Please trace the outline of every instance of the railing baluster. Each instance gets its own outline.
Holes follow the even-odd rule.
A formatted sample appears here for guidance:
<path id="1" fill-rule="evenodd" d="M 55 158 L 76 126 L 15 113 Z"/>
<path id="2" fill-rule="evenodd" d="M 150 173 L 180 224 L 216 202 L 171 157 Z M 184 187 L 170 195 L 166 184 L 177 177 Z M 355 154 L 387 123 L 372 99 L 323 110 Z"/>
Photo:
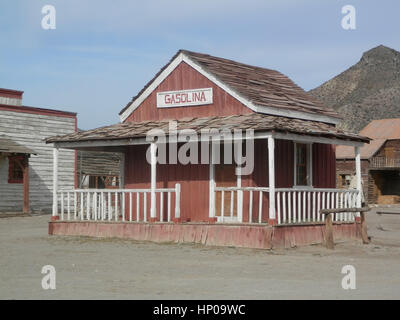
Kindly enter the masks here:
<path id="1" fill-rule="evenodd" d="M 144 200 L 144 221 L 147 222 L 147 213 L 146 215 L 147 207 L 147 199 L 146 192 L 143 192 Z"/>
<path id="2" fill-rule="evenodd" d="M 138 192 L 136 192 L 136 222 L 139 222 L 140 220 L 140 193 Z"/>
<path id="3" fill-rule="evenodd" d="M 230 194 L 231 195 L 230 202 L 230 218 L 233 219 L 234 205 L 234 194 L 232 190 Z"/>
<path id="4" fill-rule="evenodd" d="M 70 220 L 70 192 L 67 192 L 67 219 Z"/>
<path id="5" fill-rule="evenodd" d="M 296 199 L 296 193 L 297 192 L 293 191 L 293 221 L 295 224 L 297 220 L 297 216 L 296 212 L 297 210 Z"/>
<path id="6" fill-rule="evenodd" d="M 313 197 L 312 212 L 312 221 L 315 222 L 316 220 L 316 192 L 311 192 L 313 193 Z"/>
<path id="7" fill-rule="evenodd" d="M 84 193 L 82 192 L 80 192 L 80 213 L 81 221 L 85 220 L 84 219 Z M 88 221 L 89 220 L 89 216 L 88 216 L 87 217 Z M 87 216 L 88 214 L 87 212 Z"/>
<path id="8" fill-rule="evenodd" d="M 286 223 L 287 221 L 287 215 L 286 200 L 286 192 L 281 193 L 283 194 L 283 222 Z"/>
<path id="9" fill-rule="evenodd" d="M 74 191 L 74 220 L 77 220 L 77 193 L 78 192 Z"/>
<path id="10" fill-rule="evenodd" d="M 127 193 L 129 194 L 129 221 L 132 221 L 132 194 L 131 192 Z"/>
<path id="11" fill-rule="evenodd" d="M 62 191 L 60 195 L 61 207 L 61 220 L 64 220 L 64 196 Z"/>
<path id="12" fill-rule="evenodd" d="M 94 198 L 94 220 L 97 221 L 98 217 L 98 203 L 97 192 L 94 192 L 93 196 Z"/>
<path id="13" fill-rule="evenodd" d="M 292 195 L 290 191 L 288 193 L 288 223 L 291 223 L 292 221 Z"/>
<path id="14" fill-rule="evenodd" d="M 166 197 L 168 197 L 167 202 L 168 204 L 167 207 L 168 205 L 167 210 L 167 221 L 170 222 L 171 222 L 171 192 L 168 192 L 168 196 Z"/>
<path id="15" fill-rule="evenodd" d="M 311 220 L 311 193 L 309 190 L 307 193 L 307 221 L 310 222 Z"/>
<path id="16" fill-rule="evenodd" d="M 262 191 L 259 191 L 259 214 L 258 221 L 261 225 L 262 219 L 262 198 L 263 194 Z"/>
<path id="17" fill-rule="evenodd" d="M 119 193 L 115 192 L 115 200 L 114 198 L 115 206 L 115 221 L 118 221 L 118 194 Z"/>
<path id="18" fill-rule="evenodd" d="M 164 212 L 164 194 L 161 190 L 160 195 L 160 222 L 163 222 L 164 220 L 164 216 L 163 218 Z"/>
<path id="19" fill-rule="evenodd" d="M 121 205 L 122 217 L 122 221 L 125 221 L 125 192 L 123 191 L 121 192 L 122 196 Z"/>
<path id="20" fill-rule="evenodd" d="M 252 217 L 253 201 L 253 192 L 254 191 L 250 190 L 249 199 L 249 223 L 252 223 Z"/>
<path id="21" fill-rule="evenodd" d="M 221 204 L 221 222 L 225 221 L 224 220 L 224 194 L 225 196 L 224 191 L 222 191 L 221 194 L 222 194 L 221 199 L 222 197 Z"/>
<path id="22" fill-rule="evenodd" d="M 322 193 L 318 192 L 318 200 L 317 211 L 318 221 L 321 221 L 321 212 L 320 214 L 321 206 L 321 194 Z"/>
<path id="23" fill-rule="evenodd" d="M 301 216 L 301 191 L 297 191 L 297 207 L 298 205 L 297 210 L 297 221 L 300 222 L 302 221 Z"/>
<path id="24" fill-rule="evenodd" d="M 278 192 L 276 193 L 277 197 L 277 210 L 278 220 L 278 224 L 281 224 L 281 198 L 280 194 L 282 193 Z"/>
<path id="25" fill-rule="evenodd" d="M 111 198 L 111 192 L 108 192 L 108 220 L 111 221 L 112 217 L 112 206 L 111 201 L 112 203 Z"/>

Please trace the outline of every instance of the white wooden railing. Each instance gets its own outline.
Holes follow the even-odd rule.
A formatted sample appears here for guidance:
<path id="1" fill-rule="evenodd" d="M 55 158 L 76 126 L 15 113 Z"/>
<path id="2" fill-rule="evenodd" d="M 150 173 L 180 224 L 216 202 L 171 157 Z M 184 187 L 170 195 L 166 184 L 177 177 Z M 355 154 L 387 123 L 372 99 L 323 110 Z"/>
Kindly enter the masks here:
<path id="1" fill-rule="evenodd" d="M 234 222 L 236 221 L 241 222 L 244 220 L 249 223 L 263 223 L 263 209 L 263 203 L 264 195 L 269 193 L 269 188 L 261 187 L 214 187 L 215 195 L 220 192 L 221 198 L 219 212 L 215 212 L 215 216 L 219 217 L 221 223 L 227 221 Z M 230 215 L 228 220 L 225 215 L 225 194 L 230 194 L 228 206 Z M 257 207 L 255 206 L 254 195 L 258 196 Z M 235 201 L 236 203 L 236 215 L 237 219 L 234 219 L 234 215 Z M 243 219 L 244 215 L 245 219 Z"/>
<path id="2" fill-rule="evenodd" d="M 320 213 L 320 209 L 343 208 L 354 208 L 356 205 L 358 190 L 350 189 L 276 189 L 276 211 L 278 224 L 304 223 L 311 222 L 323 222 L 323 217 Z M 333 221 L 338 221 L 349 222 L 354 221 L 354 213 L 341 213 L 333 215 Z"/>
<path id="3" fill-rule="evenodd" d="M 323 217 L 320 213 L 320 209 L 343 208 L 356 208 L 358 190 L 350 189 L 325 189 L 309 188 L 305 189 L 297 188 L 277 188 L 275 191 L 275 207 L 276 219 L 278 224 L 294 224 L 314 222 L 323 222 Z M 269 188 L 253 187 L 214 187 L 215 195 L 214 193 L 215 210 L 214 215 L 218 218 L 218 222 L 267 223 L 269 216 Z M 354 213 L 346 212 L 333 215 L 333 221 L 351 222 L 355 220 Z M 230 215 L 226 216 L 226 206 L 228 206 Z M 217 193 L 220 193 L 221 197 L 216 197 Z M 235 218 L 233 212 L 236 207 Z M 226 198 L 226 194 L 231 195 Z"/>
<path id="4" fill-rule="evenodd" d="M 154 189 L 155 201 L 156 206 L 152 218 L 151 201 L 152 189 L 86 189 L 64 190 L 58 191 L 58 207 L 60 211 L 60 220 L 100 221 L 128 221 L 145 222 L 153 218 L 161 222 L 171 222 L 173 215 L 176 219 L 180 217 L 180 185 L 176 183 L 175 188 Z"/>

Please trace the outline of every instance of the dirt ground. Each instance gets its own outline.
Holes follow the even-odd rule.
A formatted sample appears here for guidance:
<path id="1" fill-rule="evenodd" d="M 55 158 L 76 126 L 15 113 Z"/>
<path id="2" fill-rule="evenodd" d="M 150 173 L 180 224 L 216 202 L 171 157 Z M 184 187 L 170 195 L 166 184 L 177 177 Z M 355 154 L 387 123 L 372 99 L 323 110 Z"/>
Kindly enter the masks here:
<path id="1" fill-rule="evenodd" d="M 200 245 L 158 244 L 119 240 L 47 236 L 48 216 L 0 218 L 0 299 L 7 299 L 400 299 L 400 215 L 377 215 L 375 211 L 368 213 L 369 234 L 372 238 L 372 244 L 363 245 L 359 242 L 338 243 L 333 251 L 317 246 L 269 251 L 238 248 L 205 247 Z M 53 265 L 56 270 L 56 290 L 43 290 L 41 284 L 43 275 L 41 271 L 44 265 Z M 341 272 L 344 265 L 353 265 L 356 270 L 356 290 L 343 290 L 341 284 L 343 276 Z"/>

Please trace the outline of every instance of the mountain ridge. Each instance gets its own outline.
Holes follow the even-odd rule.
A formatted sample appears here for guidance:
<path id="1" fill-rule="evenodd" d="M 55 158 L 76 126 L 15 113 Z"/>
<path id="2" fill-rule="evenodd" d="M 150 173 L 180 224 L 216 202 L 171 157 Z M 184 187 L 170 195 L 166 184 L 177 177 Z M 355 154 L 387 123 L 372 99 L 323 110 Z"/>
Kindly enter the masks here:
<path id="1" fill-rule="evenodd" d="M 358 132 L 372 120 L 388 118 L 400 118 L 400 52 L 385 46 L 380 45 L 365 52 L 357 63 L 331 79 L 325 82 L 320 86 L 309 91 L 309 93 L 343 116 L 343 120 L 338 126 L 342 128 L 354 132 Z"/>

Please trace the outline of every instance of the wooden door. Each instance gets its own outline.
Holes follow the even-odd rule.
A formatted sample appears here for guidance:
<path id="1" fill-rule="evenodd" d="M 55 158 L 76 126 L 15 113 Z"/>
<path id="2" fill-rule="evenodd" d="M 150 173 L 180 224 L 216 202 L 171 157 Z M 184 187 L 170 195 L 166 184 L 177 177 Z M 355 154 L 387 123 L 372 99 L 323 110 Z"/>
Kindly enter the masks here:
<path id="1" fill-rule="evenodd" d="M 215 182 L 217 187 L 237 187 L 237 178 L 235 172 L 236 164 L 215 164 Z M 235 190 L 234 192 L 226 191 L 224 194 L 224 201 L 223 220 L 228 221 L 237 221 L 237 193 Z M 220 220 L 222 220 L 221 214 L 222 198 L 222 191 L 217 191 L 215 197 L 215 216 Z M 230 207 L 232 202 L 232 208 Z"/>

